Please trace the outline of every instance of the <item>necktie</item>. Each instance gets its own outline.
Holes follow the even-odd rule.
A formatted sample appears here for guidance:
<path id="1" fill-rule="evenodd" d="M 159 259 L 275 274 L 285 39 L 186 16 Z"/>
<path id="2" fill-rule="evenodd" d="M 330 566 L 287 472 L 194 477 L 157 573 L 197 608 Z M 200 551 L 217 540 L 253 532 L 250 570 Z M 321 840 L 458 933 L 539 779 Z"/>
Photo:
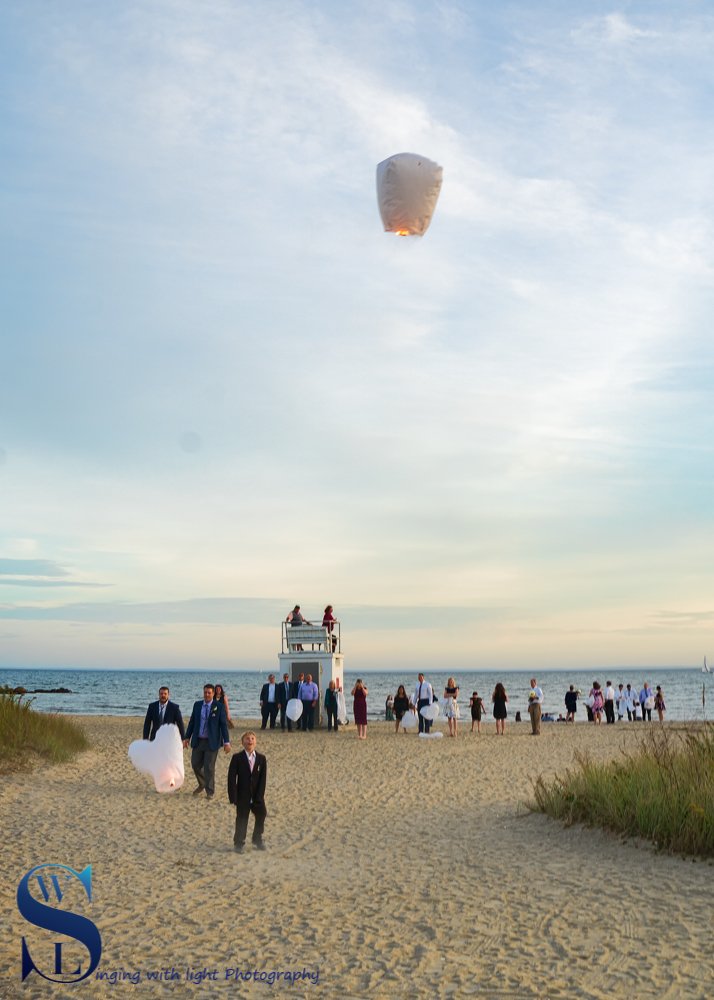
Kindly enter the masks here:
<path id="1" fill-rule="evenodd" d="M 251 774 L 253 771 L 255 761 L 255 757 L 254 754 L 250 754 L 248 758 L 249 759 L 249 763 Z"/>
<path id="2" fill-rule="evenodd" d="M 160 707 L 160 725 L 162 725 L 164 720 L 164 717 L 165 705 L 162 704 Z"/>

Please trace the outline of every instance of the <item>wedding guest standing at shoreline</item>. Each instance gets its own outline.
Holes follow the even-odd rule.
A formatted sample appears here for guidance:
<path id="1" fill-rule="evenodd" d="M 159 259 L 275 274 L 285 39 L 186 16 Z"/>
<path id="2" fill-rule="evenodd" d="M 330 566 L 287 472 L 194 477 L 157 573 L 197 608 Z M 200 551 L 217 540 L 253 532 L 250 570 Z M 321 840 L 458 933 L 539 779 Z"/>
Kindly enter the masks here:
<path id="1" fill-rule="evenodd" d="M 431 728 L 432 720 L 424 718 L 420 711 L 425 706 L 433 704 L 433 689 L 431 684 L 425 680 L 423 673 L 419 673 L 417 684 L 414 691 L 413 702 L 417 707 L 419 733 L 429 733 Z"/>
<path id="2" fill-rule="evenodd" d="M 301 724 L 301 732 L 313 731 L 314 727 L 314 717 L 315 709 L 318 705 L 319 691 L 318 686 L 313 680 L 311 674 L 307 674 L 304 682 L 301 688 L 299 697 L 303 705 L 303 712 L 300 720 Z"/>
<path id="3" fill-rule="evenodd" d="M 262 685 L 259 702 L 261 713 L 261 729 L 265 730 L 269 720 L 270 729 L 275 729 L 276 721 L 279 705 L 279 689 L 276 683 L 275 675 L 270 673 L 267 682 Z"/>
<path id="4" fill-rule="evenodd" d="M 657 684 L 654 700 L 654 707 L 658 714 L 658 718 L 660 722 L 664 722 L 664 713 L 666 710 L 666 706 L 661 686 Z"/>
<path id="5" fill-rule="evenodd" d="M 641 709 L 642 721 L 651 721 L 651 713 L 654 706 L 654 694 L 648 681 L 645 681 L 639 695 L 639 700 Z"/>
<path id="6" fill-rule="evenodd" d="M 566 722 L 574 722 L 577 709 L 578 691 L 575 690 L 574 685 L 571 684 L 565 695 L 566 718 Z"/>
<path id="7" fill-rule="evenodd" d="M 473 733 L 475 725 L 479 736 L 481 732 L 481 721 L 484 710 L 483 698 L 479 696 L 477 691 L 474 690 L 469 700 L 472 723 L 471 728 L 471 733 Z"/>
<path id="8" fill-rule="evenodd" d="M 531 721 L 532 729 L 532 735 L 540 735 L 541 729 L 541 725 L 542 707 L 544 698 L 542 689 L 538 686 L 536 678 L 531 678 L 530 683 L 531 689 L 529 695 L 529 702 L 528 709 Z"/>
<path id="9" fill-rule="evenodd" d="M 367 739 L 367 699 L 368 690 L 359 677 L 356 681 L 351 693 L 353 697 L 353 710 L 354 718 L 357 729 L 357 735 L 358 739 Z"/>
<path id="10" fill-rule="evenodd" d="M 495 687 L 492 695 L 493 711 L 493 716 L 496 721 L 496 734 L 505 735 L 505 721 L 507 717 L 507 712 L 508 696 L 502 683 L 498 682 Z"/>
<path id="11" fill-rule="evenodd" d="M 625 705 L 628 721 L 635 721 L 636 717 L 635 708 L 636 699 L 636 694 L 633 690 L 630 683 L 627 683 L 625 693 L 624 691 Z"/>
<path id="12" fill-rule="evenodd" d="M 611 681 L 607 679 L 604 695 L 604 707 L 607 724 L 615 724 L 615 700 L 616 696 L 614 688 Z"/>
<path id="13" fill-rule="evenodd" d="M 286 716 L 286 712 L 287 704 L 290 698 L 291 686 L 290 678 L 288 673 L 284 673 L 282 682 L 278 686 L 278 696 L 280 716 L 280 726 L 283 731 L 287 728 L 290 730 L 291 726 L 291 721 Z"/>
<path id="14" fill-rule="evenodd" d="M 589 694 L 591 701 L 592 721 L 599 726 L 601 723 L 604 705 L 604 698 L 599 681 L 593 681 L 593 685 Z"/>
<path id="15" fill-rule="evenodd" d="M 445 702 L 445 715 L 448 721 L 449 736 L 456 737 L 459 714 L 459 709 L 457 701 L 459 692 L 459 688 L 451 676 L 447 681 L 443 695 Z"/>
<path id="16" fill-rule="evenodd" d="M 617 718 L 619 722 L 624 718 L 625 702 L 624 685 L 620 682 L 616 696 Z"/>
<path id="17" fill-rule="evenodd" d="M 334 731 L 336 734 L 338 730 L 337 719 L 337 693 L 335 681 L 331 680 L 325 693 L 324 705 L 326 712 L 328 725 L 327 726 L 328 732 L 332 731 L 334 726 Z"/>
<path id="18" fill-rule="evenodd" d="M 395 725 L 395 733 L 398 733 L 402 719 L 410 707 L 409 699 L 406 693 L 404 685 L 399 685 L 393 704 L 393 711 L 396 722 Z"/>

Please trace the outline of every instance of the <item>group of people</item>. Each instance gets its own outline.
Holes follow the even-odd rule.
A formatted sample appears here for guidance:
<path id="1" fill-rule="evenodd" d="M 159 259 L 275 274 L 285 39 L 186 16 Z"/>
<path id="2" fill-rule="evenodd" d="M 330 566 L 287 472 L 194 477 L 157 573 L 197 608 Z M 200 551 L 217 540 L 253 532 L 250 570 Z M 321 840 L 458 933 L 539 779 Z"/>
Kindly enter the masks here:
<path id="1" fill-rule="evenodd" d="M 326 628 L 331 640 L 332 652 L 336 651 L 338 640 L 335 634 L 335 627 L 337 620 L 334 615 L 334 611 L 333 606 L 328 604 L 325 608 L 323 614 L 322 627 Z M 292 627 L 298 628 L 304 626 L 311 626 L 313 623 L 306 619 L 302 613 L 300 604 L 296 604 L 286 617 L 285 621 Z M 297 641 L 293 647 L 296 651 L 303 651 L 303 646 Z"/>
<path id="2" fill-rule="evenodd" d="M 160 687 L 158 700 L 148 705 L 142 737 L 153 741 L 161 725 L 176 724 L 185 749 L 191 745 L 191 765 L 198 784 L 192 793 L 194 797 L 203 796 L 210 802 L 215 797 L 215 765 L 220 750 L 227 754 L 231 752 L 228 705 L 222 686 L 206 683 L 203 689 L 203 698 L 194 703 L 188 725 L 185 729 L 179 705 L 171 701 L 169 687 Z M 250 814 L 254 814 L 253 846 L 260 851 L 265 850 L 263 835 L 266 816 L 265 793 L 267 774 L 266 756 L 256 751 L 257 739 L 255 732 L 249 730 L 241 736 L 242 750 L 233 755 L 229 764 L 227 787 L 229 802 L 237 808 L 233 842 L 236 853 L 243 853 Z"/>
<path id="3" fill-rule="evenodd" d="M 388 696 L 385 705 L 386 720 L 395 722 L 395 732 L 405 731 L 404 718 L 408 711 L 417 714 L 419 732 L 430 733 L 434 713 L 421 711 L 438 700 L 434 693 L 431 683 L 426 680 L 424 674 L 420 672 L 412 697 L 408 696 L 404 685 L 400 685 L 395 696 Z M 449 677 L 443 690 L 444 715 L 447 720 L 449 736 L 456 737 L 458 733 L 458 724 L 461 714 L 459 703 L 460 690 L 453 677 Z M 504 735 L 505 721 L 508 715 L 508 697 L 503 684 L 499 682 L 495 687 L 491 697 L 497 734 Z M 539 735 L 542 715 L 543 692 L 533 677 L 530 682 L 529 707 L 533 735 Z M 483 698 L 475 689 L 469 697 L 469 707 L 471 719 L 471 732 L 481 733 L 481 722 L 486 711 Z M 520 722 L 520 712 L 516 717 Z"/>
<path id="4" fill-rule="evenodd" d="M 648 681 L 644 681 L 643 685 L 638 693 L 630 684 L 619 683 L 617 690 L 609 679 L 603 689 L 599 681 L 595 680 L 585 702 L 588 720 L 600 726 L 604 714 L 607 724 L 613 724 L 624 719 L 626 714 L 628 721 L 652 721 L 652 710 L 657 712 L 658 720 L 663 723 L 666 707 L 662 688 L 659 684 L 654 691 Z M 574 722 L 577 709 L 577 703 L 581 692 L 571 685 L 565 696 L 566 717 L 564 721 Z"/>
<path id="5" fill-rule="evenodd" d="M 291 732 L 294 726 L 296 731 L 314 731 L 315 711 L 318 704 L 319 690 L 310 673 L 299 673 L 297 681 L 291 681 L 289 673 L 284 673 L 281 682 L 276 682 L 276 675 L 271 673 L 261 689 L 259 703 L 261 718 L 261 729 L 276 729 L 279 714 L 281 730 Z M 296 700 L 302 704 L 302 713 L 297 721 L 293 721 L 288 713 L 288 703 L 292 700 Z"/>

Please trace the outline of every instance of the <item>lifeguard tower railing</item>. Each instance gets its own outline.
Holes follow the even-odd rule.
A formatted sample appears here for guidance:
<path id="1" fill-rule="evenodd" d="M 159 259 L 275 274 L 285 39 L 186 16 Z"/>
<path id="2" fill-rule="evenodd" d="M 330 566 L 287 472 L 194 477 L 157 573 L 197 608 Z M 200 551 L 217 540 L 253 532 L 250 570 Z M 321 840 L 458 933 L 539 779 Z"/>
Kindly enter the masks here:
<path id="1" fill-rule="evenodd" d="M 329 626 L 307 624 L 293 625 L 289 622 L 282 622 L 281 631 L 282 631 L 281 652 L 298 655 L 303 654 L 308 655 L 317 651 L 321 651 L 329 653 L 341 653 L 341 634 L 339 621 L 332 621 Z"/>

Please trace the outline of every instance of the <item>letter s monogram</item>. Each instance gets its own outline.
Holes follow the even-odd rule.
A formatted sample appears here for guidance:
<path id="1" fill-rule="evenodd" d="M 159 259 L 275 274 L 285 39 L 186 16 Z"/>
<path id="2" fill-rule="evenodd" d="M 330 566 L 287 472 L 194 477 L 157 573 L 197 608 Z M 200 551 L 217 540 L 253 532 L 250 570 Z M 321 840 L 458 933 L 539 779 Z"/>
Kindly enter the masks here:
<path id="1" fill-rule="evenodd" d="M 34 867 L 24 875 L 17 888 L 17 903 L 20 914 L 28 921 L 38 927 L 73 938 L 87 948 L 90 961 L 87 970 L 81 973 L 81 962 L 73 972 L 62 972 L 62 941 L 55 942 L 54 948 L 55 960 L 54 976 L 45 974 L 34 964 L 24 936 L 22 940 L 22 982 L 33 970 L 49 981 L 62 983 L 77 982 L 89 976 L 98 965 L 101 955 L 101 936 L 93 921 L 70 910 L 63 910 L 51 905 L 46 905 L 33 897 L 30 892 L 29 885 L 31 878 L 35 875 L 45 902 L 50 900 L 50 892 L 42 876 L 37 874 L 43 869 L 60 869 L 65 872 L 65 879 L 77 878 L 91 903 L 91 864 L 80 873 L 67 866 L 55 864 L 43 864 Z M 59 905 L 63 894 L 57 874 L 50 874 L 49 879 Z"/>

